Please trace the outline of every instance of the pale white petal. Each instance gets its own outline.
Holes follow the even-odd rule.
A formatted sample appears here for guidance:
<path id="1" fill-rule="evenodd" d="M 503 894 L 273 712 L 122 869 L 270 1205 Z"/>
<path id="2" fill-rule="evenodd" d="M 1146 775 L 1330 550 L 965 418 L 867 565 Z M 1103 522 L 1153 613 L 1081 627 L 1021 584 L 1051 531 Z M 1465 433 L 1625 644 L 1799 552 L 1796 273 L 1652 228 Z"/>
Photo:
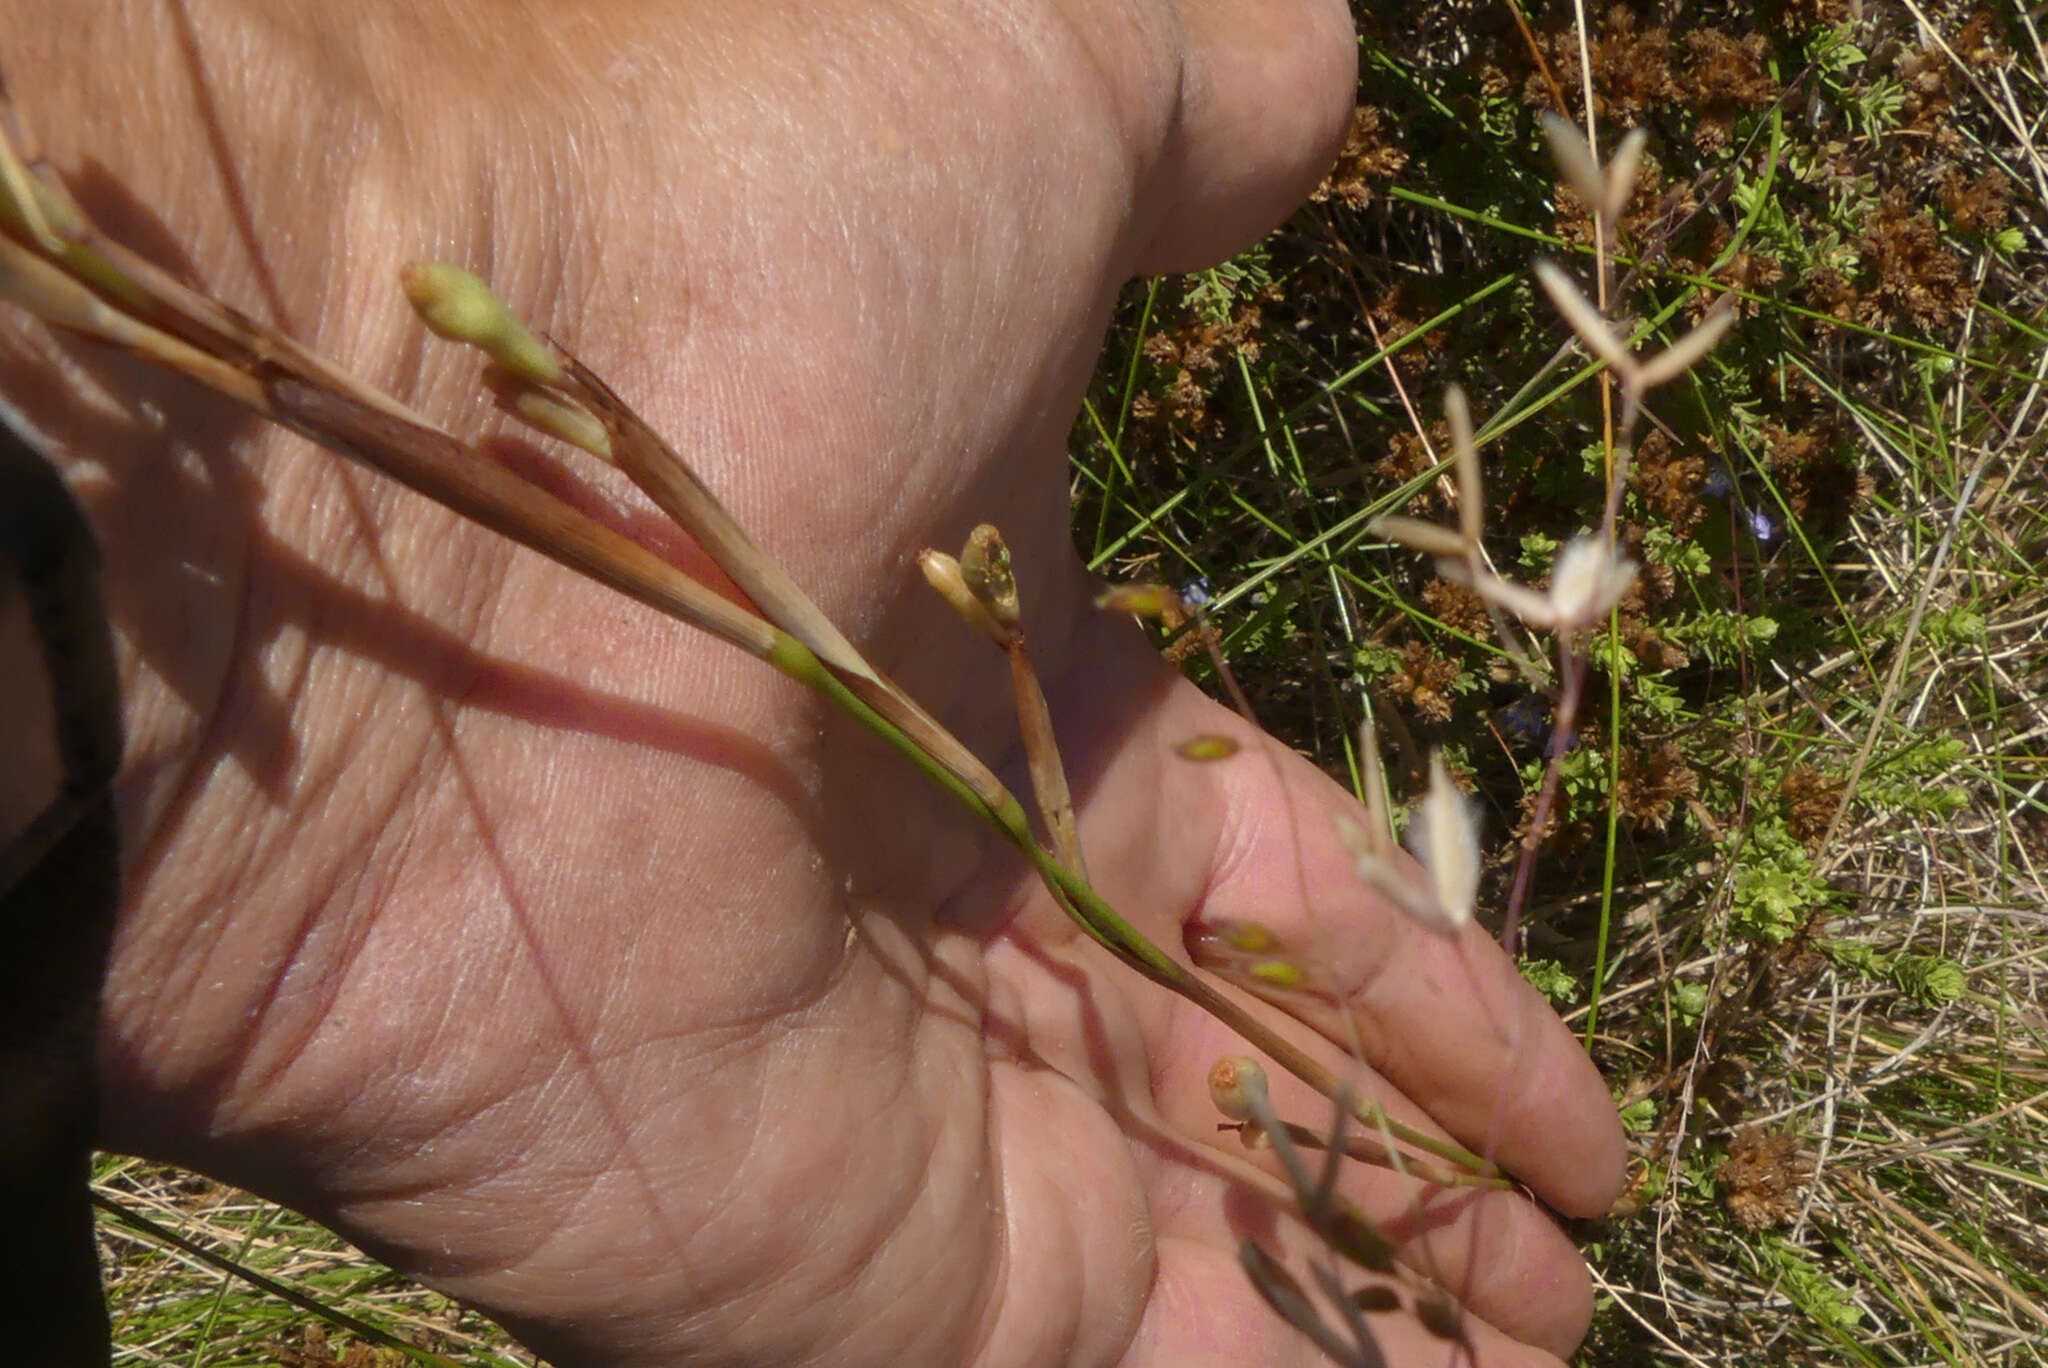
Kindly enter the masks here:
<path id="1" fill-rule="evenodd" d="M 1632 583 L 1637 571 L 1633 563 L 1619 556 L 1603 538 L 1577 538 L 1561 549 L 1554 563 L 1548 597 L 1554 624 L 1562 630 L 1592 626 L 1616 604 Z"/>
<path id="2" fill-rule="evenodd" d="M 1477 826 L 1471 804 L 1450 779 L 1440 751 L 1432 753 L 1429 788 L 1410 819 L 1408 835 L 1410 849 L 1428 874 L 1440 917 L 1433 930 L 1452 931 L 1472 920 L 1481 873 L 1481 861 Z"/>
<path id="3" fill-rule="evenodd" d="M 1589 210 L 1597 212 L 1605 202 L 1607 183 L 1600 170 L 1587 140 L 1575 124 L 1552 112 L 1545 112 L 1541 121 L 1546 139 L 1562 174 Z"/>
<path id="4" fill-rule="evenodd" d="M 1473 575 L 1462 563 L 1439 560 L 1437 567 L 1439 575 L 1465 585 L 1496 605 L 1535 628 L 1548 629 L 1556 625 L 1556 612 L 1551 598 L 1525 586 L 1488 574 Z M 1454 565 L 1462 574 L 1451 573 Z"/>
<path id="5" fill-rule="evenodd" d="M 1459 534 L 1436 524 L 1399 515 L 1386 515 L 1370 521 L 1367 531 L 1425 554 L 1458 557 L 1468 553 L 1471 545 Z"/>
<path id="6" fill-rule="evenodd" d="M 1469 406 L 1461 386 L 1452 385 L 1445 391 L 1444 408 L 1450 427 L 1459 500 L 1460 531 L 1470 545 L 1478 546 L 1483 533 L 1483 486 Z"/>
<path id="7" fill-rule="evenodd" d="M 1433 893 L 1418 887 L 1391 862 L 1372 855 L 1363 855 L 1356 858 L 1356 870 L 1361 880 L 1392 903 L 1405 915 L 1433 931 L 1448 933 L 1456 929 L 1456 925 L 1438 905 Z"/>
<path id="8" fill-rule="evenodd" d="M 1601 203 L 1609 225 L 1618 225 L 1636 181 L 1642 153 L 1647 139 L 1646 131 L 1639 127 L 1625 137 L 1610 162 L 1605 177 L 1605 192 Z"/>
<path id="9" fill-rule="evenodd" d="M 1644 391 L 1680 376 L 1714 347 L 1734 322 L 1734 310 L 1718 300 L 1714 309 L 1694 328 L 1665 351 L 1642 363 L 1633 382 Z M 1732 296 L 1723 295 L 1723 301 L 1732 301 Z"/>
<path id="10" fill-rule="evenodd" d="M 1353 852 L 1385 856 L 1394 849 L 1395 844 L 1388 812 L 1386 783 L 1373 724 L 1368 720 L 1360 724 L 1361 762 L 1367 825 L 1361 830 L 1342 816 L 1338 818 L 1340 838 L 1346 839 L 1347 845 Z M 1364 844 L 1353 846 L 1344 834 L 1348 826 Z"/>
<path id="11" fill-rule="evenodd" d="M 1638 365 L 1607 322 L 1561 269 L 1549 261 L 1538 261 L 1534 268 L 1535 274 L 1556 308 L 1593 353 L 1626 379 L 1634 375 Z"/>

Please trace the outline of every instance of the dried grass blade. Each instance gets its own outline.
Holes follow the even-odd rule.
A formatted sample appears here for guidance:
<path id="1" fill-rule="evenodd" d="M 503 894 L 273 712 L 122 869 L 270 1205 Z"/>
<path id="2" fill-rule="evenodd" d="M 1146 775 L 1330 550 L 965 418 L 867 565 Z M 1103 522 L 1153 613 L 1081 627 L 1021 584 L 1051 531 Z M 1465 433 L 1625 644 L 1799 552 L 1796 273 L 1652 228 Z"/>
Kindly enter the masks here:
<path id="1" fill-rule="evenodd" d="M 764 553 L 679 454 L 646 424 L 602 379 L 557 343 L 571 383 L 567 388 L 597 416 L 611 434 L 612 459 L 664 512 L 696 540 L 769 619 L 801 642 L 826 663 L 845 674 L 882 685 L 892 695 L 900 698 L 777 562 Z"/>
<path id="2" fill-rule="evenodd" d="M 987 766 L 951 733 L 886 679 L 871 675 L 841 676 L 846 688 L 863 703 L 898 728 L 993 811 L 1016 799 Z"/>
<path id="3" fill-rule="evenodd" d="M 1471 554 L 1472 546 L 1463 535 L 1433 523 L 1401 515 L 1388 514 L 1374 519 L 1368 525 L 1368 532 L 1422 553 L 1446 557 L 1463 557 Z"/>
<path id="4" fill-rule="evenodd" d="M 141 328 L 183 343 L 183 351 L 151 341 L 146 348 L 110 334 L 107 327 L 79 328 L 32 305 L 24 304 L 47 319 L 135 350 L 147 358 L 175 368 L 247 404 L 252 401 L 224 378 L 230 369 L 252 373 L 267 368 L 349 396 L 360 405 L 428 427 L 420 415 L 266 326 L 194 290 L 101 233 L 95 224 L 55 185 L 37 178 L 33 183 L 51 198 L 45 209 L 61 211 L 69 237 L 61 242 L 59 251 L 38 259 L 121 319 L 113 329 Z M 193 354 L 208 357 L 207 367 L 192 364 Z M 12 141 L 0 135 L 11 155 Z"/>
<path id="5" fill-rule="evenodd" d="M 1733 295 L 1724 295 L 1699 324 L 1664 351 L 1642 363 L 1635 380 L 1642 390 L 1647 390 L 1678 378 L 1709 353 L 1734 322 Z"/>
<path id="6" fill-rule="evenodd" d="M 1020 636 L 1011 640 L 1006 650 L 1009 661 L 1022 743 L 1025 750 L 1034 793 L 1057 856 L 1084 879 L 1088 877 L 1072 796 L 1052 726 L 1048 704 Z"/>
<path id="7" fill-rule="evenodd" d="M 1610 232 L 1617 232 L 1638 175 L 1641 158 L 1647 139 L 1647 131 L 1639 126 L 1626 136 L 1610 161 L 1605 177 L 1605 187 L 1602 208 Z"/>
<path id="8" fill-rule="evenodd" d="M 59 267 L 6 236 L 0 234 L 0 295 L 47 323 L 117 347 L 150 362 L 176 371 L 249 406 L 265 412 L 266 402 L 261 386 L 250 375 L 176 336 L 139 321 L 115 307 Z"/>
<path id="9" fill-rule="evenodd" d="M 46 255 L 56 256 L 62 254 L 68 245 L 51 224 L 43 206 L 39 182 L 18 152 L 11 137 L 0 134 L 0 188 L 4 188 L 11 227 L 16 221 Z"/>
<path id="10" fill-rule="evenodd" d="M 1607 184 L 1586 138 L 1577 125 L 1555 113 L 1547 112 L 1541 118 L 1543 131 L 1555 161 L 1573 190 L 1589 211 L 1599 212 L 1605 204 Z"/>
<path id="11" fill-rule="evenodd" d="M 388 476 L 465 517 L 541 553 L 571 569 L 715 635 L 758 657 L 768 658 L 781 635 L 773 626 L 710 590 L 635 541 L 599 523 L 436 428 L 399 418 L 345 396 L 288 376 L 267 383 L 272 416 L 315 441 Z"/>
<path id="12" fill-rule="evenodd" d="M 1444 406 L 1450 428 L 1459 501 L 1460 532 L 1470 548 L 1477 548 L 1482 541 L 1484 520 L 1483 485 L 1469 405 L 1462 387 L 1452 385 L 1445 391 Z"/>

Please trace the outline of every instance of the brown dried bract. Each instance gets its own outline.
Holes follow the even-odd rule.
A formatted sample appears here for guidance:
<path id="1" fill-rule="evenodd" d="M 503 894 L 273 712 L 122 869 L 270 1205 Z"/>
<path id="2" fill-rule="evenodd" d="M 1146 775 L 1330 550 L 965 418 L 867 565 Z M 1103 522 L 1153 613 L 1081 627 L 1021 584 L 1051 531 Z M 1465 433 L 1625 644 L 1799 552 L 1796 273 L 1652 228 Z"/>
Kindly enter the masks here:
<path id="1" fill-rule="evenodd" d="M 1673 532 L 1680 535 L 1688 534 L 1704 518 L 1705 506 L 1700 496 L 1708 475 L 1708 464 L 1703 456 L 1678 449 L 1662 431 L 1652 431 L 1638 444 L 1629 484 L 1650 510 L 1670 523 Z"/>
<path id="2" fill-rule="evenodd" d="M 1429 425 L 1427 442 L 1413 431 L 1398 431 L 1389 436 L 1386 456 L 1373 464 L 1370 471 L 1376 481 L 1389 486 L 1400 486 L 1414 482 L 1427 474 L 1450 449 L 1450 435 L 1447 423 L 1437 421 Z M 1405 511 L 1409 516 L 1426 518 L 1440 515 L 1449 509 L 1440 485 L 1434 482 L 1420 488 Z"/>
<path id="3" fill-rule="evenodd" d="M 1939 230 L 1929 216 L 1915 208 L 1902 190 L 1887 192 L 1874 221 L 1859 241 L 1859 252 L 1868 284 L 1855 311 L 1859 322 L 1888 328 L 1903 320 L 1932 333 L 1942 330 L 1957 321 L 1975 298 L 1960 260 L 1942 244 Z"/>
<path id="4" fill-rule="evenodd" d="M 1639 28 L 1637 15 L 1631 7 L 1616 5 L 1607 10 L 1597 24 L 1597 34 L 1589 44 L 1595 111 L 1598 118 L 1619 120 L 1624 127 L 1640 123 L 1647 114 L 1683 97 L 1672 71 L 1673 44 L 1668 29 L 1660 25 Z M 1565 27 L 1543 34 L 1542 44 L 1559 82 L 1568 89 L 1580 89 L 1581 75 L 1578 40 L 1572 29 Z M 1549 86 L 1534 74 L 1525 82 L 1524 99 L 1531 105 L 1544 106 L 1550 103 Z"/>
<path id="5" fill-rule="evenodd" d="M 1473 590 L 1446 580 L 1433 579 L 1423 588 L 1422 595 L 1424 605 L 1431 616 L 1447 627 L 1484 640 L 1492 633 L 1491 620 L 1483 600 Z"/>
<path id="6" fill-rule="evenodd" d="M 1449 720 L 1451 715 L 1451 690 L 1462 673 L 1456 663 L 1446 658 L 1423 642 L 1408 642 L 1401 649 L 1402 662 L 1396 672 L 1387 677 L 1383 687 L 1389 694 L 1413 711 L 1424 722 L 1440 724 Z"/>
<path id="7" fill-rule="evenodd" d="M 1734 122 L 1741 114 L 1768 107 L 1779 98 L 1783 90 L 1767 71 L 1768 43 L 1760 32 L 1734 37 L 1717 28 L 1703 28 L 1685 36 L 1687 60 L 1684 80 L 1696 118 L 1692 140 L 1704 152 L 1718 151 L 1731 141 Z"/>
<path id="8" fill-rule="evenodd" d="M 1967 177 L 1959 169 L 1951 168 L 1944 175 L 1941 190 L 1943 209 L 1951 224 L 1957 231 L 1967 233 L 1988 233 L 2004 227 L 2010 215 L 2012 187 L 2009 177 L 1997 170 L 1987 171 L 1973 178 Z"/>

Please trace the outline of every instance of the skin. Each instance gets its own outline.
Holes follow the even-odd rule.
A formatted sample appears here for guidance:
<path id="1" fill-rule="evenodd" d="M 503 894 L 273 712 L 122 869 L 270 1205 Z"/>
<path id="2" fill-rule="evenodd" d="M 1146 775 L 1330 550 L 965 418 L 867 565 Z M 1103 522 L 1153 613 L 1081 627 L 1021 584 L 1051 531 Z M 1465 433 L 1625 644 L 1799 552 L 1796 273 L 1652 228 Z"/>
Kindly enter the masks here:
<path id="1" fill-rule="evenodd" d="M 129 753 L 120 791 L 130 888 L 106 990 L 102 1047 L 106 1144 L 187 1164 L 287 1201 L 498 1319 L 553 1362 L 1010 1365 L 1315 1363 L 1314 1350 L 1256 1300 L 1231 1252 L 1247 1231 L 1300 1253 L 1309 1243 L 1213 1171 L 1206 1069 L 1241 1044 L 1075 938 L 1014 857 L 869 738 L 760 665 L 499 542 L 399 489 L 97 349 L 55 340 L 10 312 L 0 323 L 6 393 L 54 440 L 102 538 L 128 702 Z M 473 358 L 422 338 L 390 281 L 404 259 L 435 256 L 471 265 L 638 406 L 868 653 L 1021 787 L 1003 662 L 922 588 L 911 558 L 993 517 L 1016 553 L 1029 630 L 1064 739 L 1096 884 L 1163 946 L 1195 918 L 1251 917 L 1311 945 L 1349 992 L 1372 1087 L 1402 1116 L 1490 1148 L 1556 1210 L 1598 1214 L 1620 1189 L 1623 1148 L 1605 1088 L 1569 1036 L 1480 933 L 1447 942 L 1403 921 L 1355 880 L 1329 820 L 1349 799 L 1164 668 L 1127 624 L 1096 616 L 1067 538 L 1063 443 L 1119 285 L 1134 273 L 1198 267 L 1252 241 L 1302 199 L 1342 139 L 1354 70 L 1345 10 L 1325 0 L 944 4 L 936 0 L 554 4 L 107 0 L 88 18 L 7 0 L 7 80 L 54 167 L 115 234 L 457 429 L 491 429 Z M 1444 1199 L 1362 1170 L 1346 1187 L 1473 1308 L 1469 1338 L 1484 1364 L 1550 1364 L 1584 1333 L 1591 1297 L 1577 1253 L 1524 1196 Z M 512 458 L 691 564 L 692 553 L 603 472 L 522 450 Z M 1444 1363 L 1447 1348 L 1402 1315 L 1374 1321 L 1392 1362 Z M 1230 763 L 1188 765 L 1172 744 L 1218 730 L 1254 744 Z M 1325 1105 L 1275 1079 L 1282 1113 L 1321 1124 Z"/>

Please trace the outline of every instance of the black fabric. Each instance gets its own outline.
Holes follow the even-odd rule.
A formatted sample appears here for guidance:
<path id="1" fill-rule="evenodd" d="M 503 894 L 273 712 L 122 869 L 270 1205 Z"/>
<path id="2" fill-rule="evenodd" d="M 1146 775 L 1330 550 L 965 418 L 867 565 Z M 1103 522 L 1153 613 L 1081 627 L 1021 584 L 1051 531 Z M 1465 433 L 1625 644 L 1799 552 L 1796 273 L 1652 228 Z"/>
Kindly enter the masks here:
<path id="1" fill-rule="evenodd" d="M 118 836 L 110 788 L 121 750 L 117 677 L 99 586 L 98 555 L 87 523 L 63 481 L 0 410 L 0 593 L 25 605 L 40 657 L 0 659 L 0 669 L 45 672 L 64 776 L 52 802 L 0 848 L 0 1206 L 9 1227 L 0 1243 L 0 1351 L 10 1363 L 68 1368 L 109 1362 L 109 1334 L 96 1254 L 87 1182 L 95 1124 L 94 1037 L 118 894 Z M 0 717 L 0 764 L 19 764 L 36 749 L 26 729 L 50 727 L 48 714 L 34 717 Z"/>

